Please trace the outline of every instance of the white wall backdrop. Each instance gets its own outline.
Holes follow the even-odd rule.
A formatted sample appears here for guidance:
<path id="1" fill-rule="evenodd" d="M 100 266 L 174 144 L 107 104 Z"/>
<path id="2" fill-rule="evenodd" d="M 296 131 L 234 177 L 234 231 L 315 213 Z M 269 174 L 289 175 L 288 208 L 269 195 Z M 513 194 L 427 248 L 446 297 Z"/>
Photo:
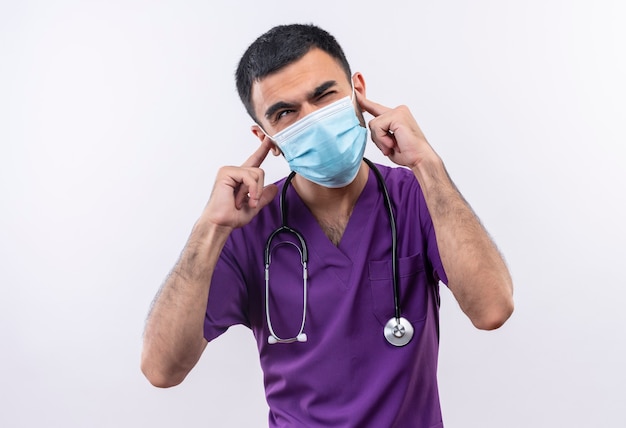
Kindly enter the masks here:
<path id="1" fill-rule="evenodd" d="M 167 427 L 172 426 L 265 427 L 266 407 L 254 341 L 246 328 L 236 328 L 209 346 L 201 361 L 183 384 L 167 391 L 151 387 L 138 370 L 143 325 L 151 300 L 184 245 L 187 235 L 207 200 L 218 166 L 243 162 L 257 145 L 237 96 L 232 74 L 246 46 L 274 24 L 311 21 L 332 32 L 343 46 L 354 70 L 365 74 L 369 98 L 387 105 L 407 104 L 508 260 L 516 285 L 516 313 L 498 332 L 475 331 L 447 291 L 443 293 L 441 352 L 439 374 L 446 427 L 624 427 L 625 344 L 625 246 L 626 6 L 619 0 L 437 1 L 285 2 L 271 1 L 70 1 L 0 0 L 0 427 Z M 281 158 L 264 163 L 271 181 L 288 171 Z M 371 145 L 367 156 L 386 162 Z"/>

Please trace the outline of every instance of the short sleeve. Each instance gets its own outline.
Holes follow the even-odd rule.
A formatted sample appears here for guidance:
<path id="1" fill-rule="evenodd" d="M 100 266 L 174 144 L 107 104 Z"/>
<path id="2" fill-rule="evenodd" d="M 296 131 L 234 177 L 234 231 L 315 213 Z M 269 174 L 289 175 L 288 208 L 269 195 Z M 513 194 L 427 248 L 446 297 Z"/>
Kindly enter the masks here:
<path id="1" fill-rule="evenodd" d="M 213 274 L 204 324 L 204 336 L 207 341 L 211 341 L 225 332 L 233 325 L 242 324 L 250 327 L 246 312 L 248 297 L 244 274 L 237 260 L 232 234 L 223 249 Z"/>

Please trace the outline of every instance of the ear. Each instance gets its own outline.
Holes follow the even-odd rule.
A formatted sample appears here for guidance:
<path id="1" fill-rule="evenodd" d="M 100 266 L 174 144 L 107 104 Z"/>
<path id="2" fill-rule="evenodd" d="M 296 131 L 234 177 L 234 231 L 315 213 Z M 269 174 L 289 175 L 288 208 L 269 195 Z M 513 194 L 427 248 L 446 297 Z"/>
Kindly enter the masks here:
<path id="1" fill-rule="evenodd" d="M 278 146 L 266 135 L 259 125 L 255 124 L 251 126 L 252 133 L 260 140 L 262 144 L 267 144 L 271 146 L 270 150 L 274 156 L 278 156 L 282 154 L 282 152 Z"/>
<path id="2" fill-rule="evenodd" d="M 360 72 L 356 72 L 352 77 L 352 81 L 355 91 L 359 93 L 362 97 L 366 98 L 366 86 L 365 81 L 363 76 Z"/>
<path id="3" fill-rule="evenodd" d="M 355 96 L 354 103 L 358 118 L 360 123 L 362 127 L 367 127 L 365 119 L 363 115 L 363 110 L 358 100 L 358 95 L 362 98 L 366 98 L 366 88 L 365 81 L 363 76 L 360 72 L 356 72 L 352 78 L 352 83 L 354 87 L 355 92 Z"/>

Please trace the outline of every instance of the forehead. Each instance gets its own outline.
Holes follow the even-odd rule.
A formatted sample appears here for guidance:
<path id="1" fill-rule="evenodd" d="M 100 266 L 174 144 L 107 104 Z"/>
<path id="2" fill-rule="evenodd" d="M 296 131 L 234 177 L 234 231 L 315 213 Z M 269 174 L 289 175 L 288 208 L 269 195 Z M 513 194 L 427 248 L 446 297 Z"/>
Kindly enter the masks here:
<path id="1" fill-rule="evenodd" d="M 318 48 L 313 48 L 300 59 L 253 83 L 251 93 L 251 97 L 257 118 L 263 117 L 263 113 L 268 106 L 280 101 L 295 102 L 299 101 L 314 88 L 324 82 L 332 80 L 349 85 L 349 81 L 344 70 L 336 59 Z"/>

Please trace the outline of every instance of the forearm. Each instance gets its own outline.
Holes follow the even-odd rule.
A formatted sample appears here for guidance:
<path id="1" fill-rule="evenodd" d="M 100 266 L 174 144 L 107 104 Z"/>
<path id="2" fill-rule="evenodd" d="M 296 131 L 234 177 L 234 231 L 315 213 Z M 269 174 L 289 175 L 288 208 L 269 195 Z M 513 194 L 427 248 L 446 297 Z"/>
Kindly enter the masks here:
<path id="1" fill-rule="evenodd" d="M 142 370 L 148 379 L 157 386 L 167 387 L 180 383 L 197 362 L 207 344 L 203 334 L 204 318 L 213 271 L 229 232 L 226 228 L 211 227 L 199 220 L 195 226 L 179 259 L 156 297 L 146 323 L 142 359 Z"/>
<path id="2" fill-rule="evenodd" d="M 494 329 L 503 324 L 513 311 L 513 289 L 511 277 L 502 256 L 475 214 L 459 192 L 449 177 L 441 160 L 437 156 L 420 163 L 413 171 L 422 188 L 435 230 L 440 257 L 448 278 L 448 285 L 462 309 L 468 316 L 476 327 L 483 329 Z"/>

